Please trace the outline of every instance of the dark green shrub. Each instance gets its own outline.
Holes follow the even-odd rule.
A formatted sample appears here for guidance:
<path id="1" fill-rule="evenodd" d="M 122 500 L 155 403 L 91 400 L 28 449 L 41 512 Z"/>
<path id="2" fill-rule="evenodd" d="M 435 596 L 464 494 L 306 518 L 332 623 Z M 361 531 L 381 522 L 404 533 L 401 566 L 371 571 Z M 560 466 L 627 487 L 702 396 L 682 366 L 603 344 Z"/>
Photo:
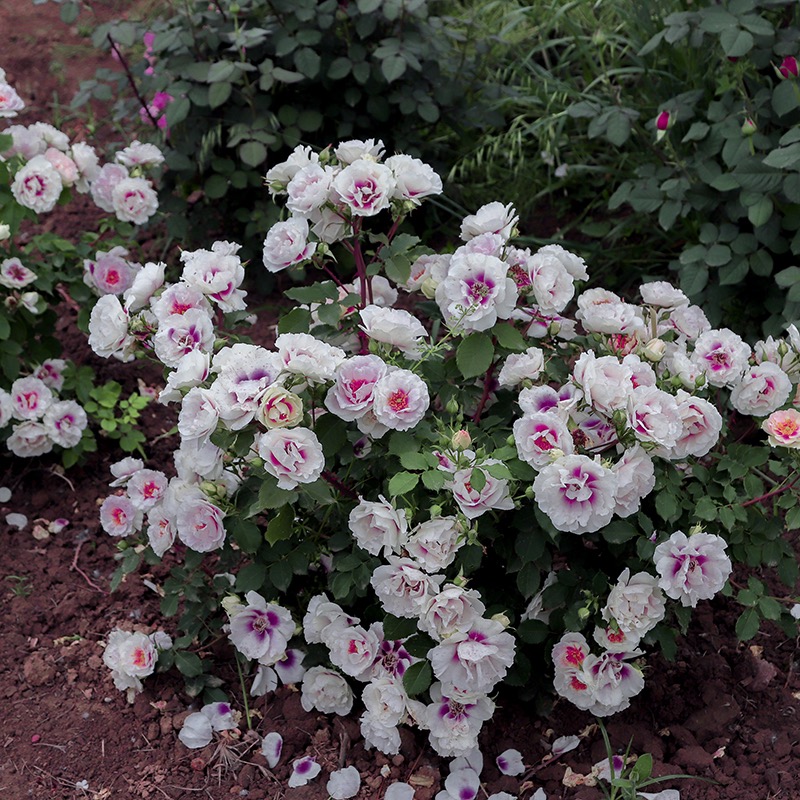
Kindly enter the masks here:
<path id="1" fill-rule="evenodd" d="M 204 242 L 217 221 L 239 222 L 239 234 L 253 248 L 277 213 L 264 198 L 262 174 L 300 142 L 319 147 L 348 138 L 383 138 L 389 151 L 402 150 L 437 161 L 431 133 L 441 120 L 454 125 L 456 106 L 465 102 L 471 67 L 462 57 L 456 32 L 427 0 L 360 0 L 340 3 L 335 0 L 243 0 L 239 2 L 196 0 L 181 6 L 170 6 L 167 14 L 151 23 L 120 21 L 99 27 L 94 35 L 95 45 L 115 48 L 126 71 L 99 71 L 98 80 L 85 84 L 76 100 L 78 105 L 92 96 L 108 96 L 110 82 L 123 99 L 118 108 L 119 116 L 140 116 L 150 125 L 158 124 L 164 133 L 173 199 L 163 199 L 163 210 L 172 212 L 168 232 L 185 243 L 195 232 Z M 132 51 L 139 53 L 147 31 L 155 34 L 141 58 L 129 58 Z"/>

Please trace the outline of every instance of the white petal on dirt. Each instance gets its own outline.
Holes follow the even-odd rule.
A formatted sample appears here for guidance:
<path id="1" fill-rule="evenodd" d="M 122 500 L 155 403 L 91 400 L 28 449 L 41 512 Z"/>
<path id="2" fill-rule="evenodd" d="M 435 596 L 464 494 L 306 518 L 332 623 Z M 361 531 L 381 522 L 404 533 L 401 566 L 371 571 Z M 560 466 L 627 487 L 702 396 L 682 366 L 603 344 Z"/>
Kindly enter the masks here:
<path id="1" fill-rule="evenodd" d="M 282 750 L 283 742 L 282 735 L 274 731 L 267 734 L 264 738 L 261 745 L 261 752 L 265 757 L 270 768 L 274 768 L 279 762 Z"/>
<path id="2" fill-rule="evenodd" d="M 0 487 L 0 503 L 6 503 L 10 500 L 12 495 L 11 491 L 8 487 L 2 486 L 4 487 Z"/>
<path id="3" fill-rule="evenodd" d="M 524 766 L 521 753 L 515 749 L 508 749 L 502 753 L 497 757 L 496 762 L 498 768 L 502 774 L 512 776 L 521 775 L 524 771 Z"/>
<path id="4" fill-rule="evenodd" d="M 195 712 L 187 717 L 181 730 L 178 736 L 179 740 L 188 748 L 193 749 L 198 749 L 206 746 L 212 741 L 212 725 L 208 717 L 199 712 Z"/>
<path id="5" fill-rule="evenodd" d="M 357 769 L 353 765 L 345 768 L 332 772 L 326 785 L 326 789 L 332 800 L 346 800 L 353 797 L 358 793 L 361 783 L 361 778 Z"/>
<path id="6" fill-rule="evenodd" d="M 306 756 L 293 762 L 293 770 L 288 780 L 288 787 L 293 788 L 305 785 L 319 774 L 321 767 L 313 758 Z"/>
<path id="7" fill-rule="evenodd" d="M 465 768 L 452 773 L 445 779 L 445 790 L 452 797 L 461 800 L 473 800 L 477 797 L 480 787 L 480 780 L 477 772 L 470 768 Z"/>
<path id="8" fill-rule="evenodd" d="M 487 800 L 517 800 L 516 796 L 511 794 L 504 791 L 493 794 L 487 797 Z"/>
<path id="9" fill-rule="evenodd" d="M 28 524 L 28 519 L 24 514 L 16 513 L 9 513 L 5 518 L 6 523 L 10 526 L 19 530 L 23 530 Z"/>
<path id="10" fill-rule="evenodd" d="M 268 666 L 259 665 L 250 690 L 251 697 L 259 697 L 275 690 L 278 684 L 278 677 L 274 669 Z"/>
<path id="11" fill-rule="evenodd" d="M 652 793 L 640 792 L 638 793 L 641 798 L 645 798 L 645 800 L 680 800 L 680 794 L 679 790 L 673 789 L 667 789 L 656 793 Z"/>
<path id="12" fill-rule="evenodd" d="M 531 800 L 547 800 L 546 794 L 543 788 L 538 788 L 534 794 L 532 795 Z"/>
<path id="13" fill-rule="evenodd" d="M 555 758 L 578 747 L 581 741 L 579 737 L 574 735 L 558 737 L 553 743 L 552 748 L 552 754 Z"/>
<path id="14" fill-rule="evenodd" d="M 415 792 L 414 788 L 410 784 L 403 782 L 397 782 L 388 787 L 384 796 L 384 800 L 413 800 Z"/>
<path id="15" fill-rule="evenodd" d="M 463 756 L 459 756 L 451 762 L 450 769 L 451 773 L 464 769 L 473 769 L 479 776 L 483 768 L 483 755 L 478 747 L 474 747 Z"/>

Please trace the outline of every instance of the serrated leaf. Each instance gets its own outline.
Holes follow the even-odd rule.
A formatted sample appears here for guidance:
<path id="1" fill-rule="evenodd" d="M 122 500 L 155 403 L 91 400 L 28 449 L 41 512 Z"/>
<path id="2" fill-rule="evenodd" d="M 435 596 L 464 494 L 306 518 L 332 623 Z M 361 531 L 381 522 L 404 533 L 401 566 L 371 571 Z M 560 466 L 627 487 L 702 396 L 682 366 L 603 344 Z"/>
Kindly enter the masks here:
<path id="1" fill-rule="evenodd" d="M 292 537 L 295 514 L 293 507 L 287 504 L 282 506 L 275 516 L 268 523 L 264 538 L 270 545 L 274 545 L 277 541 L 288 539 Z"/>
<path id="2" fill-rule="evenodd" d="M 638 532 L 632 524 L 623 520 L 616 520 L 603 528 L 600 535 L 607 541 L 614 544 L 622 543 L 631 540 L 637 536 Z"/>
<path id="3" fill-rule="evenodd" d="M 403 471 L 396 474 L 389 480 L 389 494 L 393 497 L 405 494 L 413 490 L 419 482 L 420 474 Z"/>
<path id="4" fill-rule="evenodd" d="M 752 34 L 747 31 L 731 27 L 724 30 L 720 37 L 720 42 L 727 57 L 731 58 L 744 56 L 751 50 L 754 44 L 754 39 Z"/>
<path id="5" fill-rule="evenodd" d="M 760 622 L 759 613 L 753 608 L 747 608 L 740 616 L 737 620 L 735 627 L 736 634 L 740 641 L 746 641 L 751 639 L 758 633 Z"/>
<path id="6" fill-rule="evenodd" d="M 419 452 L 405 452 L 400 455 L 401 465 L 407 470 L 426 470 L 428 467 L 428 463 L 425 455 Z"/>
<path id="7" fill-rule="evenodd" d="M 485 373 L 491 364 L 494 354 L 494 346 L 490 337 L 484 333 L 473 333 L 462 340 L 458 347 L 456 354 L 457 365 L 463 377 L 468 378 L 476 377 Z"/>
<path id="8" fill-rule="evenodd" d="M 424 660 L 410 666 L 403 675 L 403 685 L 408 695 L 413 697 L 420 694 L 428 689 L 433 680 L 433 674 L 431 666 L 428 661 Z"/>
<path id="9" fill-rule="evenodd" d="M 516 352 L 523 352 L 528 349 L 529 345 L 521 334 L 512 324 L 501 322 L 494 326 L 491 332 L 497 340 L 498 344 L 506 349 Z"/>
<path id="10" fill-rule="evenodd" d="M 431 491 L 437 491 L 443 488 L 446 478 L 444 473 L 441 470 L 436 469 L 427 471 L 422 474 L 422 481 L 425 487 Z"/>
<path id="11" fill-rule="evenodd" d="M 178 670 L 186 677 L 196 677 L 202 674 L 203 668 L 201 660 L 196 654 L 185 651 L 176 651 L 174 662 Z"/>
<path id="12" fill-rule="evenodd" d="M 285 333 L 307 333 L 309 330 L 311 319 L 310 311 L 297 307 L 281 317 L 278 326 L 278 331 L 280 334 Z"/>
<path id="13" fill-rule="evenodd" d="M 330 300 L 334 300 L 338 298 L 338 289 L 332 281 L 325 281 L 302 287 L 294 287 L 287 290 L 284 293 L 287 297 L 301 303 L 324 303 Z"/>

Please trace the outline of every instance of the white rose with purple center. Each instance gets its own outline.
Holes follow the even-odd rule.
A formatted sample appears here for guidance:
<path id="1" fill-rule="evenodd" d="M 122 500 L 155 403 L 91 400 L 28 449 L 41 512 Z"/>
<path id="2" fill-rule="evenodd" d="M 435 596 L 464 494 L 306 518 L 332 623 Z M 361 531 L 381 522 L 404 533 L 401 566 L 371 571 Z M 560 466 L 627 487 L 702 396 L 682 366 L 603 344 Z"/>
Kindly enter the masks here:
<path id="1" fill-rule="evenodd" d="M 643 498 L 650 494 L 655 485 L 655 470 L 652 458 L 644 451 L 639 444 L 625 451 L 620 459 L 612 466 L 612 470 L 616 477 L 618 487 L 615 497 L 615 514 L 623 518 L 631 516 L 639 510 Z"/>
<path id="2" fill-rule="evenodd" d="M 422 724 L 430 733 L 431 744 L 437 753 L 444 757 L 454 757 L 465 756 L 477 746 L 478 736 L 484 722 L 492 718 L 495 708 L 495 703 L 485 695 L 448 692 L 451 696 L 443 693 L 444 686 L 437 682 L 430 687 L 431 704 L 426 707 Z M 451 772 L 451 776 L 463 772 L 477 776 L 470 768 Z M 452 778 L 448 775 L 449 788 L 454 788 Z M 471 792 L 468 797 L 475 797 Z M 456 797 L 462 796 L 457 792 Z"/>
<path id="3" fill-rule="evenodd" d="M 607 652 L 599 657 L 591 654 L 586 657 L 583 666 L 584 674 L 590 678 L 590 692 L 594 704 L 588 709 L 594 716 L 602 717 L 612 715 L 629 707 L 631 698 L 639 694 L 644 687 L 643 675 L 637 667 L 627 662 L 628 659 L 641 653 L 615 653 Z"/>
<path id="4" fill-rule="evenodd" d="M 126 537 L 137 531 L 141 525 L 142 515 L 128 496 L 112 495 L 105 499 L 100 508 L 100 520 L 101 526 L 105 532 L 114 537 Z"/>
<path id="5" fill-rule="evenodd" d="M 665 603 L 663 595 L 657 584 L 658 579 L 646 572 L 639 572 L 632 576 L 628 567 L 620 575 L 616 585 L 612 588 L 602 613 L 603 619 L 609 622 L 613 619 L 621 630 L 634 641 L 643 636 L 657 625 L 665 616 Z"/>
<path id="6" fill-rule="evenodd" d="M 283 657 L 287 649 L 289 640 L 294 633 L 295 627 L 290 612 L 277 604 L 269 603 L 255 591 L 246 592 L 245 599 L 248 605 L 238 609 L 231 618 L 229 638 L 239 652 L 247 658 L 257 660 L 263 665 L 272 665 Z"/>
<path id="7" fill-rule="evenodd" d="M 192 351 L 199 350 L 205 353 L 211 353 L 215 339 L 213 321 L 202 309 L 190 308 L 183 313 L 170 315 L 161 321 L 153 339 L 155 354 L 165 365 L 173 368 L 178 367 L 183 357 Z"/>
<path id="8" fill-rule="evenodd" d="M 707 400 L 679 390 L 675 396 L 683 427 L 681 434 L 676 444 L 670 449 L 669 458 L 677 460 L 688 456 L 703 457 L 717 444 L 723 423 L 722 417 L 714 405 Z"/>
<path id="9" fill-rule="evenodd" d="M 639 441 L 656 444 L 668 451 L 676 445 L 683 432 L 683 424 L 675 397 L 664 391 L 652 386 L 639 386 L 632 390 L 628 398 L 627 423 Z"/>
<path id="10" fill-rule="evenodd" d="M 294 214 L 301 217 L 306 217 L 329 202 L 331 186 L 335 173 L 334 169 L 330 166 L 323 166 L 318 163 L 313 163 L 300 168 L 293 176 L 288 183 L 286 189 L 288 196 L 286 203 L 287 208 Z"/>
<path id="11" fill-rule="evenodd" d="M 572 435 L 565 420 L 558 413 L 548 412 L 538 412 L 527 414 L 513 423 L 513 435 L 519 458 L 538 470 L 551 463 L 553 453 L 572 454 L 574 450 Z"/>
<path id="12" fill-rule="evenodd" d="M 52 450 L 54 443 L 43 424 L 37 421 L 27 420 L 16 425 L 6 442 L 7 448 L 16 456 L 22 458 L 36 457 L 48 453 Z"/>
<path id="13" fill-rule="evenodd" d="M 15 257 L 2 260 L 0 263 L 0 285 L 12 289 L 21 289 L 30 284 L 37 279 L 37 274 L 23 265 L 19 259 Z"/>
<path id="14" fill-rule="evenodd" d="M 668 282 L 664 281 L 653 281 L 640 286 L 640 293 L 644 304 L 652 306 L 660 309 L 673 309 L 689 305 L 689 298 L 681 291 Z"/>
<path id="15" fill-rule="evenodd" d="M 442 589 L 428 600 L 421 613 L 418 622 L 419 629 L 427 633 L 438 642 L 458 632 L 465 633 L 471 629 L 478 619 L 482 617 L 485 607 L 477 590 L 469 589 L 452 584 L 445 584 Z"/>
<path id="16" fill-rule="evenodd" d="M 359 158 L 346 166 L 333 178 L 332 187 L 337 203 L 344 204 L 354 216 L 373 216 L 388 207 L 397 185 L 393 172 L 388 166 L 363 158 Z"/>
<path id="17" fill-rule="evenodd" d="M 598 530 L 610 522 L 614 513 L 617 481 L 612 471 L 593 459 L 583 455 L 567 455 L 544 467 L 539 473 L 533 483 L 536 502 L 541 511 L 547 515 L 557 530 L 575 533 L 590 533 Z"/>
<path id="18" fill-rule="evenodd" d="M 444 691 L 456 687 L 461 691 L 479 694 L 488 694 L 499 681 L 503 679 L 514 660 L 515 650 L 514 638 L 498 621 L 482 618 L 475 621 L 469 632 L 456 632 L 432 649 L 428 654 L 434 674 L 442 682 Z"/>
<path id="19" fill-rule="evenodd" d="M 55 444 L 65 448 L 75 447 L 81 440 L 83 432 L 87 426 L 88 422 L 87 416 L 84 410 L 76 401 L 68 400 L 53 402 L 45 412 L 42 422 L 49 436 Z"/>
<path id="20" fill-rule="evenodd" d="M 405 546 L 410 557 L 414 560 L 428 573 L 440 572 L 454 562 L 457 552 L 465 541 L 462 531 L 457 519 L 451 516 L 435 517 L 419 524 L 412 531 Z"/>
<path id="21" fill-rule="evenodd" d="M 743 375 L 734 386 L 731 392 L 731 404 L 739 413 L 759 417 L 765 417 L 785 404 L 789 398 L 793 387 L 789 376 L 776 364 L 768 362 L 748 368 Z"/>
<path id="22" fill-rule="evenodd" d="M 508 319 L 514 310 L 518 296 L 517 288 L 513 280 L 507 277 L 507 265 L 498 258 L 478 253 L 468 253 L 460 256 L 454 255 L 450 262 L 446 278 L 436 287 L 435 298 L 448 326 L 469 331 L 483 331 L 489 329 L 500 319 Z"/>
<path id="23" fill-rule="evenodd" d="M 298 427 L 293 429 L 274 428 L 256 437 L 254 445 L 259 456 L 263 459 L 265 471 L 277 478 L 279 488 L 288 490 L 295 489 L 298 485 L 312 483 L 320 477 L 325 465 L 325 459 L 321 444 L 313 431 L 304 427 Z"/>
<path id="24" fill-rule="evenodd" d="M 34 157 L 16 172 L 11 187 L 12 194 L 19 205 L 39 213 L 45 213 L 53 210 L 63 190 L 63 183 L 60 173 L 44 155 Z"/>
<path id="25" fill-rule="evenodd" d="M 750 347 L 736 334 L 728 329 L 725 328 L 703 332 L 695 342 L 695 348 L 690 359 L 703 371 L 709 384 L 716 387 L 731 387 L 736 383 L 747 368 L 751 352 Z"/>
<path id="26" fill-rule="evenodd" d="M 727 544 L 721 537 L 703 532 L 698 532 L 688 537 L 681 531 L 675 531 L 670 538 L 656 547 L 653 557 L 657 571 L 660 575 L 659 586 L 672 599 L 681 601 L 681 605 L 695 607 L 700 599 L 710 599 L 723 588 L 732 570 L 730 558 L 725 551 Z"/>
<path id="27" fill-rule="evenodd" d="M 509 510 L 514 508 L 514 502 L 511 497 L 508 480 L 501 478 L 496 478 L 482 468 L 502 463 L 496 459 L 488 459 L 472 468 L 456 470 L 444 486 L 453 492 L 453 496 L 461 511 L 469 519 L 475 519 L 490 510 Z M 484 479 L 484 486 L 479 490 L 472 485 L 473 473 L 475 469 L 481 469 Z"/>
<path id="28" fill-rule="evenodd" d="M 346 356 L 343 350 L 320 340 L 309 334 L 301 333 L 285 333 L 277 337 L 275 347 L 286 371 L 303 377 L 311 383 L 319 383 L 332 380 L 338 366 L 345 360 Z"/>
<path id="29" fill-rule="evenodd" d="M 116 296 L 112 295 L 105 295 L 98 300 L 91 312 L 89 324 L 89 345 L 95 354 L 101 357 L 107 358 L 111 356 L 124 357 L 127 353 L 128 348 L 133 345 L 133 338 L 129 335 L 128 328 L 129 317 Z"/>

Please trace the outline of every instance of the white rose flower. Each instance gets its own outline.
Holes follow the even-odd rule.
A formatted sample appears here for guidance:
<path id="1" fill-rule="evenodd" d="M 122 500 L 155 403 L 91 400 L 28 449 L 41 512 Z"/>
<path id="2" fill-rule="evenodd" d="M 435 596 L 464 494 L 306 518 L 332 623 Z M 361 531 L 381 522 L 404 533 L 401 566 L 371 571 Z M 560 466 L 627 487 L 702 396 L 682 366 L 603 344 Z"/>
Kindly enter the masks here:
<path id="1" fill-rule="evenodd" d="M 96 205 L 103 210 L 110 213 L 114 213 L 113 191 L 118 184 L 129 177 L 128 169 L 119 164 L 111 163 L 106 163 L 100 169 L 90 185 L 92 198 Z"/>
<path id="2" fill-rule="evenodd" d="M 727 544 L 721 537 L 703 532 L 696 533 L 688 537 L 681 531 L 675 531 L 670 538 L 656 547 L 653 557 L 657 571 L 660 575 L 659 586 L 670 598 L 680 601 L 682 606 L 695 607 L 700 599 L 710 599 L 723 588 L 732 570 L 730 558 L 725 552 Z"/>
<path id="3" fill-rule="evenodd" d="M 311 712 L 313 708 L 322 713 L 332 713 L 342 716 L 348 715 L 352 708 L 354 698 L 351 690 L 346 680 L 338 672 L 321 666 L 309 668 L 305 675 L 301 690 L 301 705 L 306 712 Z"/>
<path id="4" fill-rule="evenodd" d="M 441 179 L 429 165 L 416 158 L 407 155 L 399 154 L 386 159 L 385 164 L 391 169 L 396 181 L 396 187 L 393 195 L 395 199 L 407 200 L 419 205 L 421 199 L 434 194 L 441 194 L 443 189 Z"/>
<path id="5" fill-rule="evenodd" d="M 345 421 L 353 421 L 365 415 L 372 408 L 374 388 L 378 381 L 386 375 L 388 370 L 386 363 L 376 355 L 363 355 L 346 359 L 336 368 L 335 382 L 325 397 L 325 406 L 329 411 Z"/>
<path id="6" fill-rule="evenodd" d="M 559 260 L 570 275 L 575 280 L 587 281 L 589 277 L 584 259 L 568 251 L 559 245 L 553 244 L 541 247 L 536 253 L 554 257 Z"/>
<path id="7" fill-rule="evenodd" d="M 731 404 L 739 413 L 759 417 L 766 417 L 786 403 L 792 391 L 792 383 L 790 378 L 777 364 L 766 362 L 747 369 L 731 390 Z"/>
<path id="8" fill-rule="evenodd" d="M 291 429 L 274 428 L 256 437 L 254 447 L 264 462 L 264 470 L 278 479 L 278 486 L 283 489 L 291 490 L 302 484 L 314 483 L 320 476 L 325 466 L 325 459 L 321 444 L 313 431 L 304 427 L 299 427 Z"/>
<path id="9" fill-rule="evenodd" d="M 483 331 L 489 329 L 500 319 L 509 319 L 517 302 L 518 292 L 514 281 L 507 276 L 507 265 L 498 258 L 477 253 L 456 254 L 451 259 L 446 277 L 436 288 L 435 299 L 448 325 L 470 331 Z"/>
<path id="10" fill-rule="evenodd" d="M 617 480 L 617 491 L 615 497 L 615 515 L 624 518 L 638 512 L 643 498 L 650 494 L 655 485 L 655 471 L 652 458 L 638 445 L 625 451 L 620 459 L 613 465 L 612 470 Z"/>
<path id="11" fill-rule="evenodd" d="M 67 400 L 53 402 L 46 410 L 42 422 L 49 436 L 54 443 L 64 448 L 73 448 L 80 442 L 83 432 L 87 426 L 88 422 L 87 416 L 84 410 L 76 401 Z"/>
<path id="12" fill-rule="evenodd" d="M 305 333 L 288 333 L 277 336 L 275 346 L 286 371 L 302 376 L 312 383 L 319 383 L 332 380 L 336 369 L 346 358 L 344 351 Z"/>
<path id="13" fill-rule="evenodd" d="M 500 463 L 497 459 L 488 459 L 472 468 L 468 468 L 455 471 L 450 480 L 446 482 L 445 487 L 450 489 L 462 513 L 470 520 L 478 517 L 490 510 L 509 510 L 515 507 L 511 497 L 507 479 L 495 478 L 487 472 L 482 470 L 485 479 L 485 483 L 481 490 L 477 490 L 471 483 L 473 469 L 478 469 Z"/>
<path id="14" fill-rule="evenodd" d="M 541 308 L 544 313 L 557 313 L 562 311 L 568 304 L 574 295 L 574 280 L 560 259 L 555 256 L 544 254 L 539 251 L 527 260 L 527 269 L 530 275 L 531 285 L 537 305 Z"/>
<path id="15" fill-rule="evenodd" d="M 709 384 L 716 387 L 731 387 L 737 382 L 748 366 L 748 361 L 751 354 L 750 347 L 739 336 L 728 329 L 704 331 L 696 340 L 691 359 L 704 373 Z"/>
<path id="16" fill-rule="evenodd" d="M 683 305 L 671 311 L 669 316 L 663 324 L 663 328 L 676 331 L 684 340 L 693 341 L 705 332 L 711 330 L 710 322 L 700 307 L 693 305 Z"/>
<path id="17" fill-rule="evenodd" d="M 542 512 L 548 516 L 557 530 L 575 533 L 590 533 L 598 530 L 610 522 L 614 514 L 617 483 L 614 473 L 589 457 L 581 455 L 567 455 L 544 467 L 539 473 L 533 483 L 536 502 Z"/>
<path id="18" fill-rule="evenodd" d="M 177 536 L 186 546 L 199 553 L 205 553 L 219 549 L 223 546 L 226 536 L 223 520 L 226 513 L 208 500 L 198 489 L 191 497 L 185 496 L 177 512 L 177 516 L 175 521 Z"/>
<path id="19" fill-rule="evenodd" d="M 61 175 L 47 158 L 42 155 L 34 157 L 16 172 L 11 188 L 12 193 L 19 205 L 39 213 L 45 213 L 53 210 L 61 194 L 63 187 Z"/>
<path id="20" fill-rule="evenodd" d="M 344 167 L 333 179 L 332 186 L 338 202 L 343 203 L 354 216 L 372 216 L 389 207 L 391 198 L 397 186 L 393 172 L 388 166 L 363 158 L 359 158 Z"/>
<path id="21" fill-rule="evenodd" d="M 495 708 L 494 702 L 485 695 L 448 691 L 444 694 L 445 687 L 437 682 L 430 687 L 431 704 L 425 710 L 422 726 L 429 730 L 431 744 L 437 753 L 444 757 L 459 757 L 466 756 L 477 747 L 478 736 L 484 722 L 492 718 Z M 453 784 L 453 775 L 472 773 L 475 793 L 466 796 L 476 797 L 479 785 L 476 773 L 472 769 L 467 768 L 451 772 L 446 781 L 446 787 L 457 789 Z M 461 797 L 460 793 L 456 790 L 456 795 L 447 792 L 447 797 Z"/>
<path id="22" fill-rule="evenodd" d="M 295 215 L 302 217 L 307 217 L 330 200 L 330 191 L 335 172 L 332 167 L 313 163 L 300 168 L 289 181 L 286 189 L 288 196 L 286 203 L 287 208 Z"/>
<path id="23" fill-rule="evenodd" d="M 464 218 L 461 225 L 461 240 L 467 241 L 484 233 L 493 233 L 501 235 L 506 242 L 511 237 L 519 218 L 512 204 L 505 205 L 496 201 L 484 205 L 474 214 Z"/>
<path id="24" fill-rule="evenodd" d="M 359 312 L 363 323 L 360 327 L 368 337 L 376 341 L 386 343 L 399 349 L 409 358 L 418 358 L 421 344 L 427 336 L 427 332 L 420 321 L 410 313 L 401 309 L 383 308 L 374 304 L 365 307 Z"/>
<path id="25" fill-rule="evenodd" d="M 445 516 L 431 519 L 416 526 L 411 533 L 406 544 L 406 549 L 410 556 L 414 560 L 428 573 L 435 573 L 441 571 L 454 562 L 457 552 L 464 543 L 461 528 L 456 517 Z"/>
<path id="26" fill-rule="evenodd" d="M 607 601 L 602 613 L 603 619 L 608 622 L 615 621 L 620 629 L 635 642 L 656 626 L 665 617 L 665 603 L 663 595 L 658 586 L 658 579 L 646 572 L 640 572 L 632 576 L 627 567 L 620 575 L 616 584 L 609 594 Z"/>
<path id="27" fill-rule="evenodd" d="M 5 82 L 4 75 L 0 77 L 0 118 L 10 118 L 16 116 L 18 112 L 24 108 L 25 104 L 16 91 L 11 85 Z"/>
<path id="28" fill-rule="evenodd" d="M 664 281 L 653 281 L 640 285 L 640 292 L 643 302 L 647 305 L 662 309 L 673 309 L 689 305 L 689 298 L 681 291 L 668 282 Z"/>
<path id="29" fill-rule="evenodd" d="M 158 166 L 164 162 L 164 156 L 160 149 L 155 145 L 148 143 L 143 143 L 138 140 L 134 140 L 131 144 L 115 154 L 115 161 L 120 164 L 126 167 L 131 168 L 138 166 L 145 167 L 151 167 Z"/>
<path id="30" fill-rule="evenodd" d="M 97 302 L 91 312 L 89 324 L 89 345 L 95 354 L 101 357 L 107 358 L 111 356 L 126 356 L 128 351 L 135 342 L 128 332 L 128 315 L 115 295 L 104 295 Z"/>
<path id="31" fill-rule="evenodd" d="M 457 632 L 467 633 L 484 613 L 485 607 L 477 590 L 464 588 L 453 584 L 445 584 L 439 593 L 429 598 L 423 609 L 418 621 L 418 627 L 438 641 L 445 639 Z"/>
<path id="32" fill-rule="evenodd" d="M 628 400 L 627 423 L 639 441 L 657 444 L 668 451 L 675 446 L 683 431 L 683 424 L 676 400 L 671 394 L 652 386 L 639 386 L 632 390 Z"/>
<path id="33" fill-rule="evenodd" d="M 31 376 L 15 379 L 10 390 L 13 417 L 19 420 L 37 420 L 43 417 L 48 408 L 53 404 L 54 400 L 53 392 L 41 379 Z"/>
<path id="34" fill-rule="evenodd" d="M 211 250 L 183 251 L 180 258 L 184 265 L 182 279 L 186 284 L 212 299 L 221 310 L 226 313 L 245 309 L 244 297 L 247 293 L 238 288 L 244 279 L 244 268 L 237 254 L 240 245 L 223 241 L 213 242 Z"/>
<path id="35" fill-rule="evenodd" d="M 505 361 L 498 376 L 498 382 L 500 386 L 511 387 L 516 386 L 524 380 L 536 380 L 544 367 L 544 355 L 542 349 L 535 347 L 530 347 L 523 354 L 510 354 Z"/>
<path id="36" fill-rule="evenodd" d="M 613 411 L 625 408 L 634 387 L 632 379 L 633 375 L 631 369 L 614 356 L 596 357 L 593 351 L 586 351 L 580 356 L 573 369 L 573 379 L 583 390 L 584 400 L 601 414 L 610 415 Z"/>
<path id="37" fill-rule="evenodd" d="M 50 437 L 43 423 L 29 420 L 14 426 L 12 433 L 6 441 L 6 446 L 15 456 L 23 458 L 39 456 L 51 452 L 54 442 Z"/>
<path id="38" fill-rule="evenodd" d="M 478 619 L 468 632 L 456 632 L 432 649 L 428 655 L 434 674 L 442 682 L 445 693 L 457 686 L 459 691 L 477 694 L 488 694 L 505 675 L 513 662 L 515 651 L 514 637 L 506 631 L 501 623 L 490 619 Z"/>
<path id="39" fill-rule="evenodd" d="M 557 451 L 567 455 L 574 453 L 573 438 L 566 422 L 558 413 L 549 412 L 538 412 L 527 414 L 513 423 L 513 435 L 519 458 L 539 470 L 551 462 L 553 453 Z"/>
<path id="40" fill-rule="evenodd" d="M 154 215 L 158 208 L 158 197 L 150 182 L 142 178 L 125 178 L 116 183 L 111 193 L 111 199 L 113 211 L 119 220 L 139 225 L 143 224 Z"/>
<path id="41" fill-rule="evenodd" d="M 249 591 L 244 595 L 248 605 L 239 609 L 232 617 L 229 624 L 230 629 L 229 638 L 239 652 L 247 658 L 258 660 L 260 664 L 267 666 L 273 665 L 284 656 L 295 627 L 290 612 L 277 604 L 269 603 L 255 591 Z"/>
<path id="42" fill-rule="evenodd" d="M 0 285 L 12 289 L 21 289 L 30 284 L 37 279 L 37 274 L 23 265 L 19 259 L 15 257 L 2 260 L 4 261 L 0 262 Z"/>
<path id="43" fill-rule="evenodd" d="M 705 399 L 692 395 L 680 389 L 676 395 L 676 400 L 683 427 L 677 442 L 669 451 L 668 458 L 676 460 L 680 460 L 690 456 L 701 457 L 707 454 L 717 443 L 723 424 L 722 418 L 715 406 Z"/>
<path id="44" fill-rule="evenodd" d="M 357 543 L 360 547 L 373 555 L 379 555 L 382 550 L 384 555 L 395 554 L 405 545 L 408 538 L 408 522 L 404 511 L 395 509 L 382 495 L 377 502 L 361 500 L 357 506 L 350 512 L 348 525 Z"/>
<path id="45" fill-rule="evenodd" d="M 206 312 L 197 308 L 190 308 L 182 314 L 173 314 L 160 321 L 153 342 L 155 354 L 165 365 L 174 368 L 178 367 L 185 356 L 193 351 L 198 350 L 204 353 L 211 353 L 215 339 L 213 321 Z"/>
<path id="46" fill-rule="evenodd" d="M 373 404 L 372 409 L 378 422 L 390 429 L 402 431 L 412 429 L 423 419 L 430 403 L 430 399 L 427 385 L 423 379 L 408 370 L 396 369 L 378 380 L 373 387 Z"/>
<path id="47" fill-rule="evenodd" d="M 274 166 L 266 173 L 265 182 L 268 186 L 270 193 L 274 196 L 285 192 L 286 185 L 297 172 L 306 165 L 319 162 L 319 155 L 308 146 L 297 145 L 287 160 Z"/>
<path id="48" fill-rule="evenodd" d="M 375 140 L 371 138 L 366 140 L 349 140 L 339 143 L 334 150 L 334 155 L 341 164 L 350 164 L 359 159 L 366 159 L 370 161 L 380 161 L 384 152 L 384 144 L 382 140 Z"/>
<path id="49" fill-rule="evenodd" d="M 369 580 L 385 611 L 396 616 L 412 618 L 419 617 L 432 597 L 438 593 L 439 587 L 444 579 L 443 575 L 428 575 L 421 571 L 416 563 L 408 558 L 400 558 L 396 556 L 387 556 L 388 564 L 377 568 Z"/>
<path id="50" fill-rule="evenodd" d="M 262 257 L 264 265 L 268 271 L 275 273 L 311 258 L 316 250 L 317 244 L 308 242 L 308 221 L 300 217 L 293 217 L 288 220 L 276 223 L 268 232 L 263 245 Z"/>

